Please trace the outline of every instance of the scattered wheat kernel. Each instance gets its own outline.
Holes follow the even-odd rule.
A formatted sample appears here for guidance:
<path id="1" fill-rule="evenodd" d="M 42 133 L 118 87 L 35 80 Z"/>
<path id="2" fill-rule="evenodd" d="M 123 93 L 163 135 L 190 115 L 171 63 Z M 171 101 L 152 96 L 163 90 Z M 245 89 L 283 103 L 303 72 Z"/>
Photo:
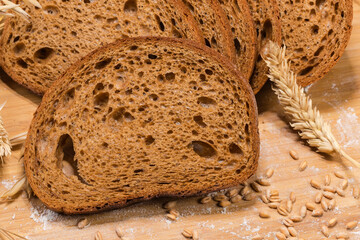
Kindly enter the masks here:
<path id="1" fill-rule="evenodd" d="M 303 218 L 299 215 L 291 215 L 289 218 L 294 222 L 301 222 Z"/>
<path id="2" fill-rule="evenodd" d="M 344 197 L 345 197 L 346 194 L 345 191 L 338 187 L 337 189 L 336 187 L 336 192 L 339 196 Z"/>
<path id="3" fill-rule="evenodd" d="M 340 186 L 342 190 L 345 190 L 348 186 L 348 181 L 349 180 L 345 179 L 341 182 Z"/>
<path id="4" fill-rule="evenodd" d="M 263 240 L 263 237 L 262 237 L 258 234 L 256 235 L 253 237 L 252 236 L 252 240 Z"/>
<path id="5" fill-rule="evenodd" d="M 310 184 L 313 188 L 317 189 L 321 189 L 321 186 L 319 182 L 315 180 L 311 179 Z"/>
<path id="6" fill-rule="evenodd" d="M 85 218 L 83 218 L 79 220 L 77 224 L 77 227 L 80 229 L 82 229 L 88 225 L 88 220 Z"/>
<path id="7" fill-rule="evenodd" d="M 276 235 L 277 239 L 280 240 L 286 240 L 286 236 L 282 233 L 281 232 L 277 232 Z"/>
<path id="8" fill-rule="evenodd" d="M 210 202 L 211 200 L 211 196 L 207 196 L 203 198 L 200 200 L 200 203 L 205 204 Z"/>
<path id="9" fill-rule="evenodd" d="M 259 212 L 259 216 L 262 218 L 270 218 L 270 215 L 268 211 L 264 210 L 263 210 Z"/>
<path id="10" fill-rule="evenodd" d="M 288 238 L 286 239 L 288 240 L 300 240 L 296 237 L 290 237 Z"/>
<path id="11" fill-rule="evenodd" d="M 324 182 L 325 186 L 329 186 L 331 183 L 331 177 L 328 173 L 325 177 L 325 178 Z"/>
<path id="12" fill-rule="evenodd" d="M 101 232 L 98 231 L 95 236 L 95 240 L 103 240 Z"/>
<path id="13" fill-rule="evenodd" d="M 256 192 L 260 192 L 259 186 L 254 182 L 252 182 L 251 184 L 250 182 L 250 187 Z"/>
<path id="14" fill-rule="evenodd" d="M 182 233 L 183 236 L 187 238 L 192 238 L 193 234 L 193 232 L 189 229 L 184 229 Z"/>
<path id="15" fill-rule="evenodd" d="M 353 187 L 353 196 L 356 200 L 357 199 L 360 197 L 360 188 L 358 186 L 354 186 L 356 187 Z"/>
<path id="16" fill-rule="evenodd" d="M 316 205 L 313 203 L 309 202 L 308 201 L 305 205 L 308 210 L 311 211 L 315 210 L 316 209 Z"/>
<path id="17" fill-rule="evenodd" d="M 281 203 L 276 202 L 272 202 L 268 204 L 268 207 L 273 209 L 277 209 L 280 204 Z"/>
<path id="18" fill-rule="evenodd" d="M 271 197 L 271 190 L 270 189 L 266 189 L 265 194 L 268 199 Z"/>
<path id="19" fill-rule="evenodd" d="M 279 196 L 271 196 L 269 199 L 270 202 L 280 202 L 281 200 Z"/>
<path id="20" fill-rule="evenodd" d="M 300 216 L 303 218 L 305 218 L 307 214 L 307 207 L 306 206 L 302 206 L 300 210 Z"/>
<path id="21" fill-rule="evenodd" d="M 330 200 L 334 198 L 334 194 L 330 192 L 323 192 L 323 196 L 328 199 L 330 199 Z"/>
<path id="22" fill-rule="evenodd" d="M 297 236 L 297 232 L 294 227 L 289 227 L 288 229 L 291 236 L 296 237 Z"/>
<path id="23" fill-rule="evenodd" d="M 315 203 L 319 204 L 321 201 L 323 196 L 322 192 L 318 192 L 315 196 Z"/>
<path id="24" fill-rule="evenodd" d="M 326 237 L 329 237 L 330 233 L 329 235 L 329 230 L 327 226 L 323 225 L 321 226 L 321 230 L 322 234 Z"/>
<path id="25" fill-rule="evenodd" d="M 293 203 L 297 202 L 296 201 L 296 197 L 294 192 L 291 192 L 289 198 L 292 202 Z"/>
<path id="26" fill-rule="evenodd" d="M 249 186 L 245 186 L 245 187 L 241 189 L 240 194 L 242 196 L 243 196 L 247 195 L 251 193 L 251 190 Z"/>
<path id="27" fill-rule="evenodd" d="M 229 198 L 234 197 L 232 196 L 238 195 L 239 192 L 238 189 L 232 189 L 228 191 L 227 194 Z"/>
<path id="28" fill-rule="evenodd" d="M 176 221 L 176 216 L 172 214 L 166 214 L 166 218 L 173 221 Z"/>
<path id="29" fill-rule="evenodd" d="M 256 195 L 251 193 L 249 194 L 248 194 L 244 196 L 243 195 L 243 200 L 248 201 L 253 201 L 251 200 L 255 199 Z"/>
<path id="30" fill-rule="evenodd" d="M 269 202 L 269 201 L 265 195 L 261 195 L 260 198 L 261 199 L 263 203 L 268 204 Z"/>
<path id="31" fill-rule="evenodd" d="M 192 239 L 195 240 L 199 240 L 199 233 L 195 230 L 193 230 L 192 235 Z"/>
<path id="32" fill-rule="evenodd" d="M 279 230 L 281 230 L 279 231 L 287 237 L 291 236 L 290 235 L 290 234 L 287 227 L 283 226 L 281 226 Z"/>
<path id="33" fill-rule="evenodd" d="M 218 194 L 216 194 L 213 198 L 213 200 L 219 202 L 223 200 L 227 200 L 227 198 L 224 194 L 220 193 Z"/>
<path id="34" fill-rule="evenodd" d="M 358 222 L 356 221 L 352 221 L 346 224 L 346 228 L 349 230 L 353 230 L 358 224 Z"/>
<path id="35" fill-rule="evenodd" d="M 288 214 L 288 211 L 282 206 L 278 206 L 277 211 L 280 215 L 285 216 L 289 215 Z"/>
<path id="36" fill-rule="evenodd" d="M 291 213 L 291 212 L 293 208 L 293 204 L 291 200 L 287 200 L 286 204 L 286 208 L 287 212 Z"/>
<path id="37" fill-rule="evenodd" d="M 235 196 L 230 199 L 231 203 L 236 203 L 241 201 L 242 199 L 243 198 L 239 195 L 237 195 Z"/>
<path id="38" fill-rule="evenodd" d="M 333 210 L 335 208 L 336 204 L 336 203 L 335 199 L 331 199 L 333 200 L 330 200 L 328 206 L 329 210 Z"/>
<path id="39" fill-rule="evenodd" d="M 175 201 L 170 201 L 166 203 L 163 205 L 163 208 L 168 210 L 176 208 L 175 207 L 177 202 Z"/>
<path id="40" fill-rule="evenodd" d="M 279 191 L 277 189 L 274 189 L 270 190 L 270 196 L 275 196 L 276 197 L 277 196 L 278 198 L 279 194 Z"/>
<path id="41" fill-rule="evenodd" d="M 341 239 L 341 238 L 345 239 L 349 239 L 349 237 L 348 233 L 342 232 L 338 233 L 337 232 L 336 237 L 337 239 Z"/>
<path id="42" fill-rule="evenodd" d="M 329 220 L 327 224 L 327 226 L 331 228 L 335 226 L 337 223 L 337 218 L 333 218 Z"/>
<path id="43" fill-rule="evenodd" d="M 264 186 L 270 186 L 271 185 L 269 181 L 269 180 L 262 178 L 261 179 L 257 179 L 256 181 L 259 185 Z"/>
<path id="44" fill-rule="evenodd" d="M 291 157 L 295 160 L 298 160 L 299 158 L 298 153 L 294 150 L 290 150 L 289 153 Z"/>
<path id="45" fill-rule="evenodd" d="M 171 209 L 169 212 L 169 214 L 171 214 L 175 216 L 177 219 L 180 215 L 180 214 L 177 210 Z"/>
<path id="46" fill-rule="evenodd" d="M 285 226 L 289 227 L 293 227 L 294 225 L 294 223 L 291 219 L 287 218 L 285 220 L 284 218 L 282 222 Z"/>
<path id="47" fill-rule="evenodd" d="M 274 169 L 273 168 L 269 168 L 266 172 L 266 176 L 267 178 L 271 178 L 272 177 L 274 173 Z"/>
<path id="48" fill-rule="evenodd" d="M 334 174 L 336 177 L 343 179 L 345 179 L 345 174 L 344 173 L 339 171 L 335 171 Z"/>
<path id="49" fill-rule="evenodd" d="M 221 207 L 226 207 L 231 205 L 231 202 L 227 200 L 223 200 L 221 201 L 217 204 Z"/>
<path id="50" fill-rule="evenodd" d="M 313 217 L 321 217 L 323 214 L 324 213 L 323 210 L 319 209 L 317 209 L 313 211 L 312 214 Z"/>
<path id="51" fill-rule="evenodd" d="M 116 233 L 119 238 L 125 237 L 124 236 L 125 234 L 124 233 L 120 227 L 119 225 L 115 230 Z"/>
<path id="52" fill-rule="evenodd" d="M 328 204 L 326 199 L 322 199 L 321 201 L 321 205 L 322 209 L 326 212 L 328 211 Z"/>
<path id="53" fill-rule="evenodd" d="M 301 162 L 299 166 L 299 171 L 301 172 L 305 170 L 307 168 L 308 164 L 306 160 L 305 160 Z"/>
<path id="54" fill-rule="evenodd" d="M 336 191 L 335 187 L 329 186 L 324 186 L 323 189 L 325 191 L 335 193 Z"/>

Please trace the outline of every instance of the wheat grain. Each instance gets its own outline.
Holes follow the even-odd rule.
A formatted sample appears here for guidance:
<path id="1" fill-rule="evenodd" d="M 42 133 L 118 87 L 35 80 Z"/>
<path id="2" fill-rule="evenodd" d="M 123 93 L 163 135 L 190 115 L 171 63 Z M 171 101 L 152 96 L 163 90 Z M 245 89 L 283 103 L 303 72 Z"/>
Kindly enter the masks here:
<path id="1" fill-rule="evenodd" d="M 317 148 L 318 151 L 329 154 L 338 153 L 356 166 L 360 168 L 360 163 L 350 157 L 343 151 L 333 135 L 330 126 L 323 120 L 322 116 L 315 106 L 313 107 L 311 99 L 306 94 L 303 88 L 296 84 L 296 74 L 290 70 L 290 65 L 287 57 L 286 56 L 286 46 L 280 48 L 280 46 L 271 41 L 269 41 L 266 47 L 263 49 L 262 56 L 269 68 L 269 78 L 274 84 L 273 89 L 285 111 L 292 119 L 291 125 L 293 129 L 298 131 L 301 138 L 307 141 L 310 146 Z"/>

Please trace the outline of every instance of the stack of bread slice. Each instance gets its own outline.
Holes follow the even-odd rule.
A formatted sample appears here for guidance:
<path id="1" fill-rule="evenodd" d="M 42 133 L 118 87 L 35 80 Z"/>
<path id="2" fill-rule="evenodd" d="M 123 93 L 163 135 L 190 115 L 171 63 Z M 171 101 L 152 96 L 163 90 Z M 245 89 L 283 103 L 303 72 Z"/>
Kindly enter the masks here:
<path id="1" fill-rule="evenodd" d="M 13 79 L 36 93 L 44 96 L 31 124 L 26 144 L 25 159 L 26 175 L 35 194 L 51 209 L 69 214 L 94 212 L 124 206 L 135 202 L 162 196 L 186 196 L 206 193 L 237 185 L 255 173 L 259 154 L 259 138 L 257 124 L 257 108 L 254 96 L 267 81 L 267 67 L 260 55 L 263 46 L 270 40 L 280 44 L 284 41 L 294 56 L 294 68 L 301 76 L 299 82 L 304 86 L 321 78 L 341 56 L 350 36 L 352 12 L 351 1 L 315 1 L 290 3 L 284 0 L 163 0 L 103 0 L 89 1 L 39 0 L 42 9 L 27 4 L 21 5 L 31 16 L 30 23 L 18 17 L 8 18 L 0 41 L 0 65 Z M 309 35 L 315 36 L 313 43 Z"/>

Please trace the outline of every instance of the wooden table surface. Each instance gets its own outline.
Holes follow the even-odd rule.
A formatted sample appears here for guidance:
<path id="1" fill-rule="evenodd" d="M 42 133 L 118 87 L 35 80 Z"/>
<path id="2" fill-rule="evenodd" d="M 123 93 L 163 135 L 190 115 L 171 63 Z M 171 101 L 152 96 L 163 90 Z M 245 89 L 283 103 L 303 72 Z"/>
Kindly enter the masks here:
<path id="1" fill-rule="evenodd" d="M 117 239 L 114 229 L 120 225 L 128 239 L 184 239 L 181 233 L 184 228 L 197 229 L 201 239 L 250 239 L 258 234 L 266 239 L 275 239 L 275 234 L 281 225 L 281 216 L 274 210 L 270 209 L 257 198 L 251 201 L 242 201 L 225 208 L 217 207 L 215 201 L 202 205 L 197 202 L 198 198 L 178 199 L 177 208 L 181 215 L 175 223 L 165 219 L 165 211 L 161 206 L 168 199 L 160 199 L 134 205 L 123 209 L 86 216 L 91 224 L 81 231 L 75 226 L 80 216 L 63 216 L 46 209 L 36 198 L 28 199 L 23 192 L 15 201 L 0 204 L 0 227 L 17 233 L 30 239 L 94 239 L 95 233 L 100 230 L 104 239 Z M 295 229 L 303 239 L 325 239 L 320 231 L 320 226 L 333 217 L 338 217 L 338 224 L 330 230 L 330 239 L 335 239 L 336 233 L 347 232 L 351 239 L 360 239 L 360 226 L 349 232 L 345 227 L 346 223 L 353 220 L 360 220 L 360 200 L 353 198 L 351 192 L 352 186 L 360 185 L 360 170 L 352 167 L 346 162 L 341 162 L 339 158 L 322 155 L 315 152 L 299 139 L 297 133 L 291 130 L 272 91 L 269 84 L 257 96 L 259 108 L 259 123 L 261 139 L 261 153 L 257 173 L 249 182 L 257 176 L 263 176 L 268 168 L 274 168 L 275 172 L 271 180 L 271 186 L 262 189 L 278 189 L 281 198 L 287 198 L 293 190 L 297 199 L 292 213 L 298 213 L 301 206 L 308 202 L 312 202 L 317 191 L 309 185 L 310 178 L 323 182 L 325 174 L 331 174 L 333 186 L 337 186 L 341 181 L 332 174 L 336 170 L 345 172 L 350 183 L 344 198 L 336 196 L 337 207 L 332 211 L 326 212 L 323 217 L 317 218 L 308 215 L 303 221 L 295 224 Z M 360 5 L 354 1 L 354 27 L 350 43 L 340 61 L 326 77 L 309 88 L 308 92 L 326 120 L 330 123 L 334 134 L 349 155 L 360 160 Z M 8 101 L 1 113 L 5 125 L 11 137 L 27 130 L 33 114 L 41 99 L 2 74 L 0 84 L 0 103 Z M 19 149 L 14 149 L 13 154 L 0 169 L 0 192 L 4 191 L 13 185 L 16 180 L 23 175 L 23 165 L 18 161 Z M 258 212 L 263 209 L 270 210 L 270 219 L 263 219 L 258 216 Z M 309 166 L 305 171 L 299 173 L 298 166 L 303 159 L 307 161 Z M 297 151 L 301 159 L 295 161 L 289 156 L 289 149 Z"/>

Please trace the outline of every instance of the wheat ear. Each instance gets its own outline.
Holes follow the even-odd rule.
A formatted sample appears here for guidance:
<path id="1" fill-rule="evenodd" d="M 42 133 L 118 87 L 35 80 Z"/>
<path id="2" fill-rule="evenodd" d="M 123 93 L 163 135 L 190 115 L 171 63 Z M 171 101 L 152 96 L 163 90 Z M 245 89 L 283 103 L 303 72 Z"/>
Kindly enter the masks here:
<path id="1" fill-rule="evenodd" d="M 286 56 L 286 47 L 281 47 L 273 42 L 270 41 L 263 49 L 262 56 L 269 68 L 269 78 L 274 84 L 273 89 L 285 111 L 285 113 L 292 118 L 292 123 L 290 123 L 294 130 L 298 131 L 301 138 L 307 141 L 310 146 L 317 148 L 318 152 L 330 154 L 335 153 L 339 154 L 356 166 L 360 168 L 360 163 L 352 158 L 343 151 L 333 135 L 329 124 L 325 122 L 316 107 L 313 107 L 311 99 L 306 95 L 303 88 L 296 84 L 296 75 L 291 71 L 289 62 Z"/>
<path id="2" fill-rule="evenodd" d="M 8 134 L 5 128 L 4 128 L 1 116 L 0 117 L 0 158 L 2 163 L 4 162 L 3 158 L 8 156 L 11 155 L 11 144 L 9 139 Z M 5 104 L 4 102 L 1 106 L 0 104 L 0 111 L 1 111 Z"/>

